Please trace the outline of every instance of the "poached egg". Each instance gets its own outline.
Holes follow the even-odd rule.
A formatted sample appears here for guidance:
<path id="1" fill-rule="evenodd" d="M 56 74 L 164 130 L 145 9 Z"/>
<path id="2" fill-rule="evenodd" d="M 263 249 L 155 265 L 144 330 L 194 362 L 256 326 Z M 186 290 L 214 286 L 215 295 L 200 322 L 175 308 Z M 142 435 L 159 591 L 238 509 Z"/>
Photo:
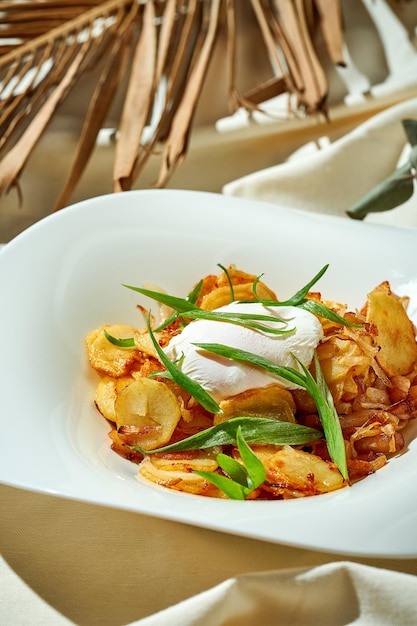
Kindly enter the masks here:
<path id="1" fill-rule="evenodd" d="M 174 361 L 183 357 L 180 365 L 183 373 L 201 385 L 211 396 L 217 402 L 251 389 L 264 387 L 273 383 L 278 383 L 291 390 L 298 386 L 254 365 L 233 360 L 216 355 L 194 345 L 194 343 L 216 343 L 247 351 L 266 358 L 279 365 L 292 367 L 302 371 L 293 354 L 308 368 L 312 360 L 315 349 L 323 337 L 322 326 L 315 315 L 298 307 L 288 306 L 267 307 L 258 302 L 239 303 L 235 302 L 215 310 L 219 312 L 232 313 L 241 313 L 270 316 L 271 320 L 258 322 L 266 327 L 293 331 L 285 334 L 274 334 L 223 321 L 200 319 L 190 322 L 179 335 L 174 336 L 164 350 L 169 359 Z"/>

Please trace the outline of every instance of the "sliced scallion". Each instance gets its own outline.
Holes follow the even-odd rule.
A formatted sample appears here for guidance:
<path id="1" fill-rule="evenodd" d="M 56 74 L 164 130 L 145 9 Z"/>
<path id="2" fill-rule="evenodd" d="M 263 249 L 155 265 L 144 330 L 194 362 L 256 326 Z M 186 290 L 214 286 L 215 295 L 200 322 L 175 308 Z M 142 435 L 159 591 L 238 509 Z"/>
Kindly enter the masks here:
<path id="1" fill-rule="evenodd" d="M 330 457 L 336 464 L 344 479 L 348 478 L 345 447 L 340 422 L 335 409 L 332 397 L 322 372 L 317 356 L 315 356 L 314 363 L 317 382 L 307 368 L 296 358 L 303 371 L 299 372 L 295 368 L 278 365 L 268 359 L 252 353 L 220 344 L 202 343 L 197 343 L 194 345 L 213 353 L 234 360 L 245 362 L 262 368 L 275 375 L 298 385 L 307 390 L 315 402 L 325 435 Z"/>
<path id="2" fill-rule="evenodd" d="M 298 424 L 280 421 L 275 419 L 242 416 L 232 418 L 175 443 L 152 450 L 144 450 L 137 446 L 133 448 L 145 454 L 176 452 L 210 448 L 215 446 L 235 444 L 239 426 L 243 436 L 248 443 L 283 445 L 302 445 L 321 438 L 324 434 L 313 428 Z"/>
<path id="3" fill-rule="evenodd" d="M 221 453 L 216 458 L 220 467 L 227 476 L 224 476 L 215 472 L 211 472 L 195 471 L 194 473 L 204 478 L 216 486 L 227 495 L 230 499 L 244 500 L 251 492 L 262 484 L 266 478 L 266 472 L 264 466 L 260 460 L 247 444 L 242 434 L 241 426 L 239 426 L 236 433 L 236 442 L 243 463 L 241 463 L 229 456 Z"/>
<path id="4" fill-rule="evenodd" d="M 193 396 L 207 411 L 217 414 L 222 413 L 222 410 L 212 397 L 208 394 L 202 386 L 182 372 L 180 368 L 166 356 L 155 337 L 150 324 L 150 315 L 147 316 L 147 329 L 153 344 L 161 362 L 169 373 L 170 377 Z"/>
<path id="5" fill-rule="evenodd" d="M 133 337 L 123 339 L 119 338 L 117 338 L 111 335 L 104 329 L 103 331 L 106 338 L 112 344 L 122 348 L 131 348 L 135 347 L 135 341 Z"/>

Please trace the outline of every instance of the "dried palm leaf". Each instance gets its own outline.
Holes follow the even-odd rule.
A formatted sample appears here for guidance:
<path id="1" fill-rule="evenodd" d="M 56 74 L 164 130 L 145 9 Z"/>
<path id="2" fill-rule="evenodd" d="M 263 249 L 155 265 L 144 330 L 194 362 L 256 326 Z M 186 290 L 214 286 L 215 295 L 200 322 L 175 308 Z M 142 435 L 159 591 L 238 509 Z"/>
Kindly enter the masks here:
<path id="1" fill-rule="evenodd" d="M 155 85 L 154 81 L 156 65 L 157 37 L 155 19 L 155 8 L 153 2 L 147 2 L 145 6 L 140 37 L 134 50 L 131 72 L 120 123 L 118 140 L 116 146 L 114 176 L 115 191 L 123 191 L 130 188 L 132 183 L 132 175 L 137 155 L 141 144 L 141 140 L 155 94 Z"/>
<path id="2" fill-rule="evenodd" d="M 243 107 L 250 111 L 261 108 L 263 101 L 280 94 L 287 93 L 296 97 L 296 107 L 309 114 L 326 111 L 327 79 L 316 51 L 316 32 L 320 27 L 333 63 L 343 63 L 343 39 L 340 0 L 251 0 L 251 5 L 271 66 L 272 76 L 241 95 L 238 86 L 238 57 L 236 51 L 236 15 L 241 8 L 241 0 L 26 0 L 2 1 L 2 25 L 0 47 L 0 195 L 16 186 L 32 151 L 62 103 L 83 75 L 93 70 L 96 82 L 91 98 L 85 101 L 85 119 L 67 180 L 55 206 L 56 210 L 67 205 L 94 150 L 98 134 L 107 122 L 117 95 L 122 92 L 122 106 L 117 124 L 113 174 L 113 190 L 120 191 L 130 189 L 139 176 L 149 156 L 161 148 L 161 164 L 156 186 L 164 186 L 185 156 L 196 109 L 219 33 L 226 25 L 228 79 L 227 94 L 232 110 Z"/>
<path id="3" fill-rule="evenodd" d="M 192 67 L 175 115 L 173 119 L 171 129 L 166 142 L 161 170 L 157 185 L 161 186 L 165 184 L 170 173 L 184 158 L 192 119 L 209 62 L 215 39 L 220 14 L 221 0 L 211 0 L 209 12 L 202 24 L 203 28 L 199 35 L 202 41 L 198 57 Z"/>
<path id="4" fill-rule="evenodd" d="M 98 135 L 105 122 L 106 117 L 113 101 L 120 82 L 120 78 L 127 63 L 128 48 L 125 36 L 116 40 L 101 74 L 92 98 L 83 126 L 69 175 L 64 187 L 55 204 L 55 210 L 67 205 L 71 196 L 85 169 L 94 149 Z"/>

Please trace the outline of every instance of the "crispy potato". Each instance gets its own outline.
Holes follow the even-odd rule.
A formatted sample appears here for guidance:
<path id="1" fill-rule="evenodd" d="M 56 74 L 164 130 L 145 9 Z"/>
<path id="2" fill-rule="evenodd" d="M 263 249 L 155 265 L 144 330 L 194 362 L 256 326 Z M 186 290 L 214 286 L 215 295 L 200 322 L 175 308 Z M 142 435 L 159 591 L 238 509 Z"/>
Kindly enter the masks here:
<path id="1" fill-rule="evenodd" d="M 116 397 L 115 404 L 116 425 L 118 430 L 123 426 L 136 427 L 137 443 L 141 447 L 148 450 L 162 446 L 169 441 L 180 419 L 181 415 L 179 404 L 175 395 L 165 383 L 147 378 L 139 378 L 120 391 Z"/>
<path id="2" fill-rule="evenodd" d="M 266 462 L 261 458 L 264 463 L 267 474 L 267 480 L 271 485 L 272 491 L 282 492 L 288 497 L 291 493 L 296 497 L 314 495 L 331 491 L 341 488 L 344 484 L 344 480 L 334 463 L 328 462 L 317 456 L 288 446 L 284 447 L 273 454 Z"/>
<path id="3" fill-rule="evenodd" d="M 202 296 L 199 306 L 205 310 L 213 310 L 229 304 L 231 295 L 230 286 L 226 275 L 223 271 L 218 277 L 210 277 L 209 290 L 205 289 Z M 237 269 L 231 265 L 228 269 L 229 276 L 233 285 L 234 297 L 235 300 L 254 300 L 253 290 L 253 284 L 257 277 Z M 264 283 L 260 281 L 257 285 L 257 293 L 260 298 L 268 300 L 277 300 L 276 294 Z"/>
<path id="4" fill-rule="evenodd" d="M 95 330 L 88 334 L 86 338 L 87 355 L 91 365 L 95 370 L 114 377 L 120 377 L 126 375 L 132 365 L 137 360 L 139 352 L 139 348 L 121 348 L 111 343 L 104 334 L 104 329 L 110 335 L 119 339 L 125 339 L 137 336 L 139 332 L 133 327 L 121 324 L 115 325 L 106 325 Z"/>
<path id="5" fill-rule="evenodd" d="M 178 458 L 146 456 L 139 466 L 139 474 L 148 480 L 163 486 L 176 490 L 194 494 L 209 496 L 222 497 L 222 493 L 208 481 L 204 478 L 194 473 L 194 471 L 204 471 L 213 472 L 218 468 L 218 464 L 215 458 L 216 454 L 210 451 L 200 451 L 193 453 L 186 453 L 175 455 Z"/>
<path id="6" fill-rule="evenodd" d="M 380 349 L 376 357 L 379 364 L 389 376 L 405 375 L 411 372 L 417 363 L 417 346 L 414 326 L 408 317 L 401 300 L 390 291 L 389 286 L 385 283 L 385 288 L 378 287 L 368 295 L 367 306 L 367 321 L 377 328 L 378 333 L 375 339 Z"/>
<path id="7" fill-rule="evenodd" d="M 231 295 L 229 286 L 224 286 L 216 289 L 202 298 L 201 307 L 202 309 L 210 311 L 221 307 L 230 304 L 231 299 L 230 296 Z M 235 300 L 255 300 L 252 289 L 253 282 L 234 286 L 234 294 Z M 258 296 L 263 299 L 276 301 L 276 297 L 274 293 L 267 288 L 263 283 L 258 283 L 257 290 Z"/>
<path id="8" fill-rule="evenodd" d="M 112 422 L 116 422 L 115 403 L 118 392 L 135 380 L 129 376 L 119 378 L 115 378 L 107 376 L 104 376 L 100 381 L 97 387 L 95 395 L 95 403 L 97 408 L 104 417 Z"/>
<path id="9" fill-rule="evenodd" d="M 90 364 L 96 371 L 116 378 L 127 375 L 137 361 L 141 361 L 147 356 L 158 358 L 156 351 L 149 334 L 138 331 L 135 327 L 123 324 L 117 324 L 115 325 L 105 325 L 89 333 L 86 337 L 86 342 L 87 354 Z M 135 346 L 131 348 L 125 348 L 117 346 L 110 342 L 104 334 L 104 329 L 110 335 L 119 339 L 135 338 Z M 156 334 L 157 339 L 160 336 Z"/>
<path id="10" fill-rule="evenodd" d="M 372 364 L 372 356 L 363 350 L 360 343 L 344 336 L 340 337 L 335 335 L 328 338 L 318 346 L 317 352 L 324 375 L 333 397 L 336 404 L 342 399 L 349 400 L 355 397 L 358 393 L 358 385 L 357 381 L 359 377 L 363 380 L 366 380 Z"/>
<path id="11" fill-rule="evenodd" d="M 151 356 L 155 358 L 159 358 L 151 338 L 149 334 L 144 332 L 136 332 L 134 336 L 135 340 L 136 347 L 139 351 L 145 355 Z M 156 338 L 159 338 L 160 334 L 158 333 L 154 333 Z"/>
<path id="12" fill-rule="evenodd" d="M 264 388 L 258 389 L 253 389 L 231 397 L 219 403 L 224 414 L 215 415 L 214 420 L 215 424 L 225 421 L 238 416 L 260 417 L 274 419 L 289 422 L 295 422 L 294 414 L 296 409 L 294 400 L 292 394 L 288 390 L 277 384 L 272 384 Z"/>

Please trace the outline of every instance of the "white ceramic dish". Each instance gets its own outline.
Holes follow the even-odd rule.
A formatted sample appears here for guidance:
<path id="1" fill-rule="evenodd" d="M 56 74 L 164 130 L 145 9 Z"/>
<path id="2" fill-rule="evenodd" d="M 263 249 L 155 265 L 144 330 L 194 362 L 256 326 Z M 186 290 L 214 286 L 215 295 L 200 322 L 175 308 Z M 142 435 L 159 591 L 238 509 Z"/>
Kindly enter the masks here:
<path id="1" fill-rule="evenodd" d="M 263 277 L 284 298 L 307 282 L 327 262 L 331 266 L 318 285 L 325 295 L 353 306 L 362 304 L 368 291 L 385 278 L 398 287 L 417 278 L 416 231 L 396 229 L 293 211 L 267 204 L 207 193 L 151 190 L 104 196 L 80 203 L 38 222 L 7 245 L 0 253 L 1 332 L 0 373 L 3 388 L 0 397 L 0 481 L 10 485 L 64 497 L 135 511 L 140 513 L 268 541 L 343 554 L 408 558 L 417 557 L 417 443 L 415 426 L 407 450 L 381 470 L 352 487 L 332 494 L 284 502 L 242 502 L 210 499 L 176 493 L 137 481 L 136 467 L 109 450 L 108 425 L 91 403 L 97 378 L 88 366 L 84 349 L 85 333 L 104 323 L 122 322 L 139 324 L 136 303 L 150 304 L 136 293 L 121 287 L 121 283 L 142 285 L 146 280 L 182 296 L 198 278 L 230 263 Z"/>

